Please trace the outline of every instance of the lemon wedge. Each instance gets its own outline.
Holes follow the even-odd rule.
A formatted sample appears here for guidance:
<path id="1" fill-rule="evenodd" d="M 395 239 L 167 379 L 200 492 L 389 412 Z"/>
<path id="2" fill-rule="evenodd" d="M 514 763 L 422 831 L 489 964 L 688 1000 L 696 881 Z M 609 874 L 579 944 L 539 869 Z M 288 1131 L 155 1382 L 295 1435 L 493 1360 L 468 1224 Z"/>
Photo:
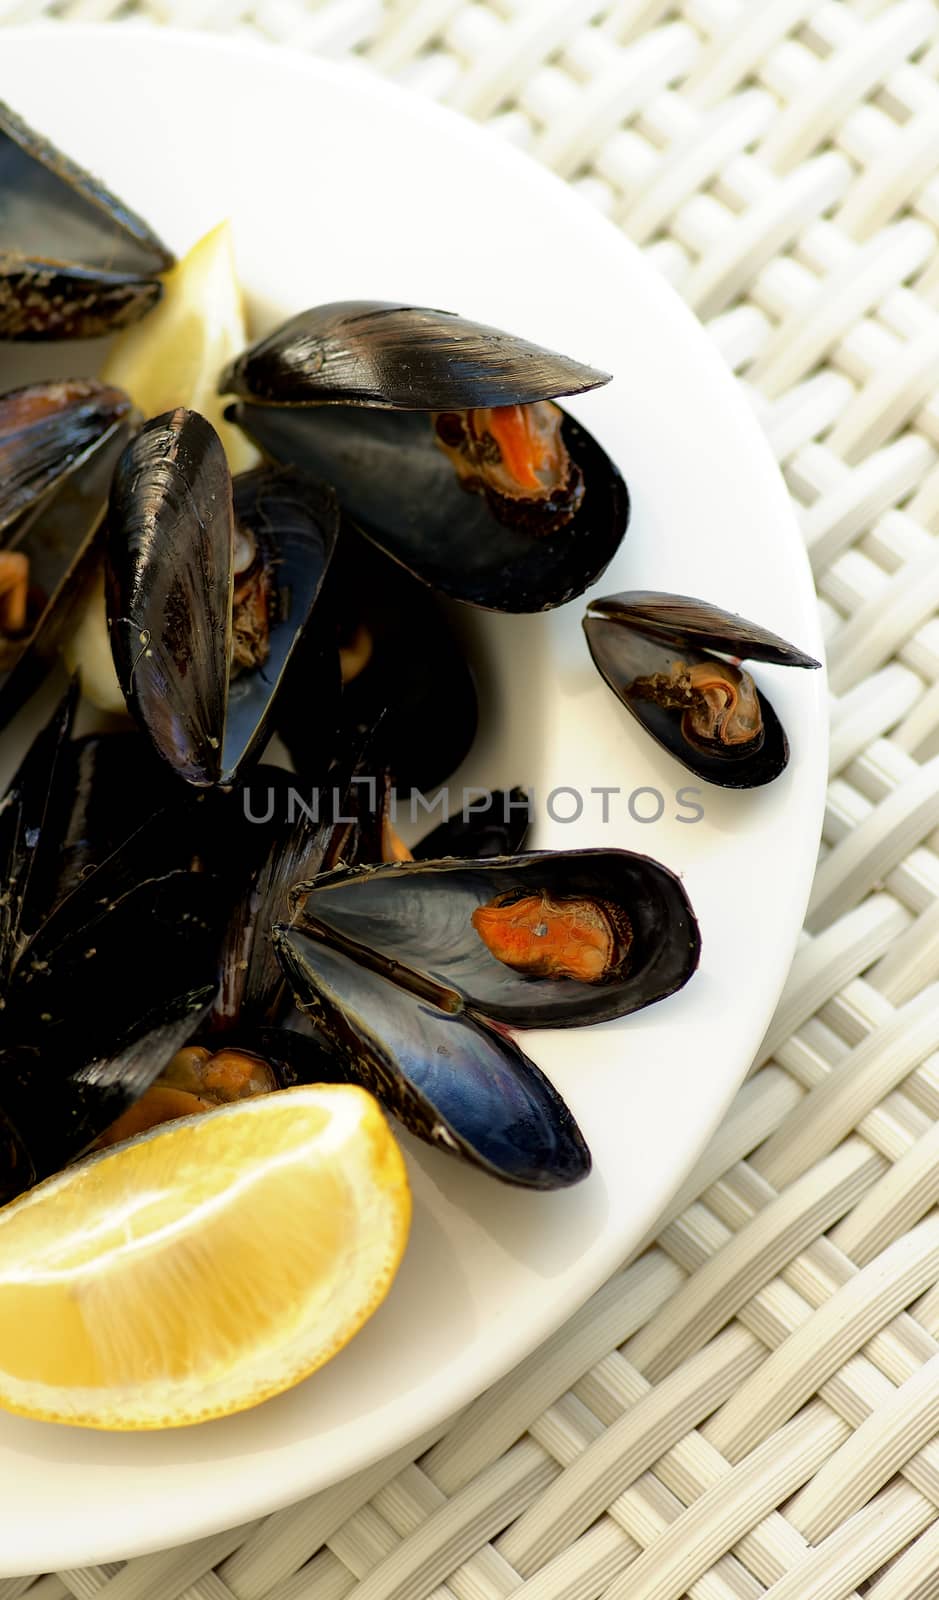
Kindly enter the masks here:
<path id="1" fill-rule="evenodd" d="M 199 412 L 215 427 L 223 441 L 233 474 L 250 468 L 258 462 L 258 453 L 238 429 L 224 420 L 225 399 L 216 392 L 221 373 L 248 343 L 241 289 L 236 274 L 230 224 L 225 221 L 206 234 L 163 278 L 163 297 L 153 312 L 117 337 L 101 374 L 102 380 L 126 391 L 146 420 L 182 405 Z"/>
<path id="2" fill-rule="evenodd" d="M 296 1384 L 342 1349 L 384 1299 L 403 1254 L 410 1220 L 410 1196 L 402 1156 L 375 1100 L 357 1086 L 299 1087 L 240 1102 L 165 1126 L 74 1166 L 0 1210 L 0 1406 L 28 1417 L 109 1430 L 149 1429 L 194 1423 L 245 1409 Z"/>

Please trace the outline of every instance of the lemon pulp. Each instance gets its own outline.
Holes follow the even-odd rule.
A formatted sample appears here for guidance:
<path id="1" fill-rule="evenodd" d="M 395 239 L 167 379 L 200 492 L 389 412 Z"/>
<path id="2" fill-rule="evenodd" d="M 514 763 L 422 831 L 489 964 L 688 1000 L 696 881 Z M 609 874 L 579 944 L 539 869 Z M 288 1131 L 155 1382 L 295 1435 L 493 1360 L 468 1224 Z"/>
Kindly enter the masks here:
<path id="1" fill-rule="evenodd" d="M 353 1085 L 285 1090 L 169 1125 L 65 1172 L 0 1212 L 0 1404 L 26 1414 L 108 1428 L 165 1426 L 235 1411 L 290 1386 L 338 1351 L 379 1304 L 391 1283 L 405 1244 L 411 1206 L 402 1158 L 377 1103 Z"/>

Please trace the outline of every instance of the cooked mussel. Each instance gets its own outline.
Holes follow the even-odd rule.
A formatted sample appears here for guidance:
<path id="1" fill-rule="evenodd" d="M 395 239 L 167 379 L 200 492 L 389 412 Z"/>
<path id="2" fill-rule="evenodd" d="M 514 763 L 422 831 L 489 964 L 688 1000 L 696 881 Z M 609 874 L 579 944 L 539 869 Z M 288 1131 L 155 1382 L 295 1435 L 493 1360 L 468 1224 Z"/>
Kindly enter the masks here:
<path id="1" fill-rule="evenodd" d="M 590 652 L 598 671 L 625 706 L 664 748 L 702 779 L 729 788 L 751 788 L 771 782 L 786 767 L 789 755 L 788 739 L 772 705 L 740 662 L 747 659 L 815 670 L 821 663 L 762 627 L 715 606 L 683 596 L 638 591 L 592 600 L 582 621 Z"/>
<path id="2" fill-rule="evenodd" d="M 132 403 L 123 392 L 92 379 L 85 378 L 35 384 L 0 395 L 0 534 L 51 493 L 100 443 L 116 423 L 128 418 Z"/>
<path id="3" fill-rule="evenodd" d="M 161 291 L 159 276 L 174 259 L 145 223 L 85 171 L 27 126 L 14 112 L 0 102 L 0 213 L 3 217 L 3 236 L 0 245 L 0 339 L 34 340 L 84 338 L 112 332 L 138 319 L 158 301 Z"/>
<path id="4" fill-rule="evenodd" d="M 509 858 L 426 861 L 336 870 L 295 889 L 296 927 L 454 1014 L 465 1013 L 514 1026 L 568 1027 L 620 1017 L 672 994 L 687 982 L 699 960 L 699 935 L 694 915 L 680 881 L 667 868 L 645 856 L 618 850 L 584 850 L 567 852 L 536 852 Z"/>
<path id="5" fill-rule="evenodd" d="M 332 491 L 293 472 L 265 467 L 231 479 L 223 446 L 211 424 L 197 414 L 181 409 L 150 421 L 125 450 L 114 474 L 108 526 L 108 618 L 114 662 L 130 709 L 160 755 L 188 782 L 197 786 L 230 785 L 259 750 L 329 565 L 338 532 L 338 512 Z"/>
<path id="6" fill-rule="evenodd" d="M 403 988 L 338 948 L 289 925 L 274 929 L 275 945 L 299 1007 L 337 1052 L 347 1078 L 362 1084 L 417 1137 L 466 1159 L 501 1180 L 540 1191 L 566 1187 L 584 1178 L 590 1170 L 590 1154 L 574 1118 L 558 1092 L 509 1035 L 468 1014 L 459 1014 Z"/>
<path id="7" fill-rule="evenodd" d="M 111 476 L 116 461 L 130 436 L 131 404 L 122 392 L 88 379 L 21 388 L 0 397 L 0 724 L 6 723 L 25 701 L 58 652 L 78 614 L 94 572 Z"/>
<path id="8" fill-rule="evenodd" d="M 0 849 L 5 885 L 0 926 L 0 1121 L 8 1136 L 0 1141 L 0 1194 L 7 1197 L 78 1156 L 154 1080 L 207 1013 L 214 993 L 217 952 L 234 884 L 213 870 L 191 827 L 192 801 L 183 789 L 174 807 L 154 810 L 107 855 L 63 875 L 62 819 L 88 808 L 75 794 L 77 767 L 69 738 L 77 695 L 72 688 L 29 750 L 0 808 Z"/>
<path id="9" fill-rule="evenodd" d="M 270 455 L 331 481 L 347 514 L 380 549 L 444 595 L 497 611 L 538 611 L 564 603 L 600 577 L 627 529 L 629 503 L 624 480 L 597 441 L 553 402 L 558 395 L 582 392 L 608 380 L 606 375 L 487 327 L 423 308 L 377 302 L 351 302 L 312 309 L 294 318 L 236 361 L 219 385 L 244 397 L 229 414 Z"/>
<path id="10" fill-rule="evenodd" d="M 417 1136 L 464 1157 L 507 1182 L 545 1189 L 571 1185 L 589 1172 L 590 1154 L 567 1106 L 505 1028 L 574 1026 L 624 1015 L 682 988 L 698 965 L 699 937 L 694 915 L 677 878 L 653 860 L 621 851 L 584 851 L 483 859 L 453 859 L 337 869 L 295 886 L 290 902 L 294 916 L 274 929 L 274 945 L 300 1010 L 340 1056 L 344 1075 L 366 1086 Z"/>

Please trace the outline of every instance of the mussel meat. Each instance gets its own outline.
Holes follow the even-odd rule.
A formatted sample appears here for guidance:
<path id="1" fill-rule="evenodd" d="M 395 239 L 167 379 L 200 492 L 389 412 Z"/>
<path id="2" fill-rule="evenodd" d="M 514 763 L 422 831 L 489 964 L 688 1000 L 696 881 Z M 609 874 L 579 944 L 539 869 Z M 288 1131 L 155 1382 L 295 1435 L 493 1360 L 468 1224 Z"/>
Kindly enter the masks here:
<path id="1" fill-rule="evenodd" d="M 145 223 L 95 179 L 31 129 L 10 108 L 0 103 L 0 211 L 3 217 L 3 238 L 0 247 L 0 339 L 36 340 L 86 338 L 112 332 L 138 319 L 156 304 L 162 291 L 158 276 L 173 264 L 173 257 Z"/>
<path id="2" fill-rule="evenodd" d="M 238 1100 L 273 1092 L 279 1085 L 271 1066 L 258 1055 L 229 1047 L 214 1052 L 204 1045 L 189 1045 L 177 1052 L 165 1068 L 138 1100 L 128 1107 L 96 1140 L 96 1149 L 113 1145 L 166 1122 L 201 1113 Z"/>
<path id="3" fill-rule="evenodd" d="M 549 400 L 529 404 L 433 413 L 432 420 L 437 442 L 453 466 L 462 488 L 483 495 L 498 522 L 538 535 L 553 532 L 572 523 L 585 497 L 583 470 L 572 460 L 562 435 L 564 412 Z"/>
<path id="4" fill-rule="evenodd" d="M 608 982 L 626 975 L 633 941 L 632 925 L 626 908 L 608 899 L 570 896 L 556 898 L 542 888 L 532 893 L 521 887 L 499 892 L 491 902 L 481 905 L 471 915 L 471 924 L 491 954 L 505 965 L 528 977 L 574 980 L 585 983 Z"/>
<path id="5" fill-rule="evenodd" d="M 697 776 L 724 787 L 744 789 L 765 784 L 777 777 L 789 761 L 788 739 L 772 705 L 740 663 L 743 658 L 814 670 L 820 663 L 772 633 L 732 613 L 688 597 L 642 591 L 592 600 L 582 621 L 593 661 L 610 688 L 653 737 Z"/>
<path id="6" fill-rule="evenodd" d="M 491 610 L 537 611 L 565 603 L 599 577 L 618 547 L 628 523 L 629 499 L 620 474 L 596 440 L 553 402 L 560 395 L 582 392 L 608 380 L 606 375 L 487 327 L 424 308 L 355 301 L 315 308 L 294 318 L 242 356 L 224 376 L 219 389 L 244 397 L 227 413 L 270 455 L 332 482 L 347 515 L 379 548 L 439 592 Z"/>

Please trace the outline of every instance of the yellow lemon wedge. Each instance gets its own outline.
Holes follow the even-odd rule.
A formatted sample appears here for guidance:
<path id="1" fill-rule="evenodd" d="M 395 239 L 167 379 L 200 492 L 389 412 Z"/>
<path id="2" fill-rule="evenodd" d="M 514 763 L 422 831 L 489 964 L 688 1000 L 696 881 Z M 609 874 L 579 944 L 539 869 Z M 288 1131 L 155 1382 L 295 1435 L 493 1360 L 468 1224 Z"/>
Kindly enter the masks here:
<path id="1" fill-rule="evenodd" d="M 244 1101 L 163 1127 L 72 1167 L 0 1210 L 0 1407 L 34 1418 L 109 1430 L 150 1429 L 191 1424 L 247 1408 L 294 1385 L 338 1353 L 384 1300 L 406 1246 L 411 1202 L 402 1155 L 376 1102 L 358 1086 L 302 1086 Z"/>
<path id="2" fill-rule="evenodd" d="M 61 654 L 69 673 L 80 677 L 82 692 L 97 709 L 110 714 L 127 716 L 126 701 L 119 682 L 113 660 L 107 624 L 104 569 L 101 565 L 93 578 L 82 608 L 78 611 L 74 625 L 61 644 Z"/>
<path id="3" fill-rule="evenodd" d="M 236 273 L 230 225 L 226 220 L 207 233 L 163 278 L 163 296 L 154 311 L 116 337 L 100 377 L 128 393 L 145 420 L 180 406 L 200 412 L 213 424 L 222 439 L 233 474 L 248 470 L 259 462 L 259 453 L 238 428 L 224 421 L 225 399 L 216 393 L 220 374 L 248 343 L 241 289 Z M 86 603 L 61 650 L 69 673 L 79 673 L 84 694 L 100 710 L 114 714 L 125 713 L 125 702 L 113 663 L 107 631 L 103 570 L 98 573 Z"/>
<path id="4" fill-rule="evenodd" d="M 147 420 L 181 405 L 201 413 L 215 427 L 223 441 L 233 474 L 250 468 L 258 462 L 258 453 L 238 429 L 224 420 L 225 399 L 216 392 L 222 371 L 248 344 L 241 289 L 236 274 L 230 224 L 224 221 L 203 237 L 163 278 L 163 296 L 154 311 L 117 337 L 101 373 L 102 380 L 124 389 Z"/>

